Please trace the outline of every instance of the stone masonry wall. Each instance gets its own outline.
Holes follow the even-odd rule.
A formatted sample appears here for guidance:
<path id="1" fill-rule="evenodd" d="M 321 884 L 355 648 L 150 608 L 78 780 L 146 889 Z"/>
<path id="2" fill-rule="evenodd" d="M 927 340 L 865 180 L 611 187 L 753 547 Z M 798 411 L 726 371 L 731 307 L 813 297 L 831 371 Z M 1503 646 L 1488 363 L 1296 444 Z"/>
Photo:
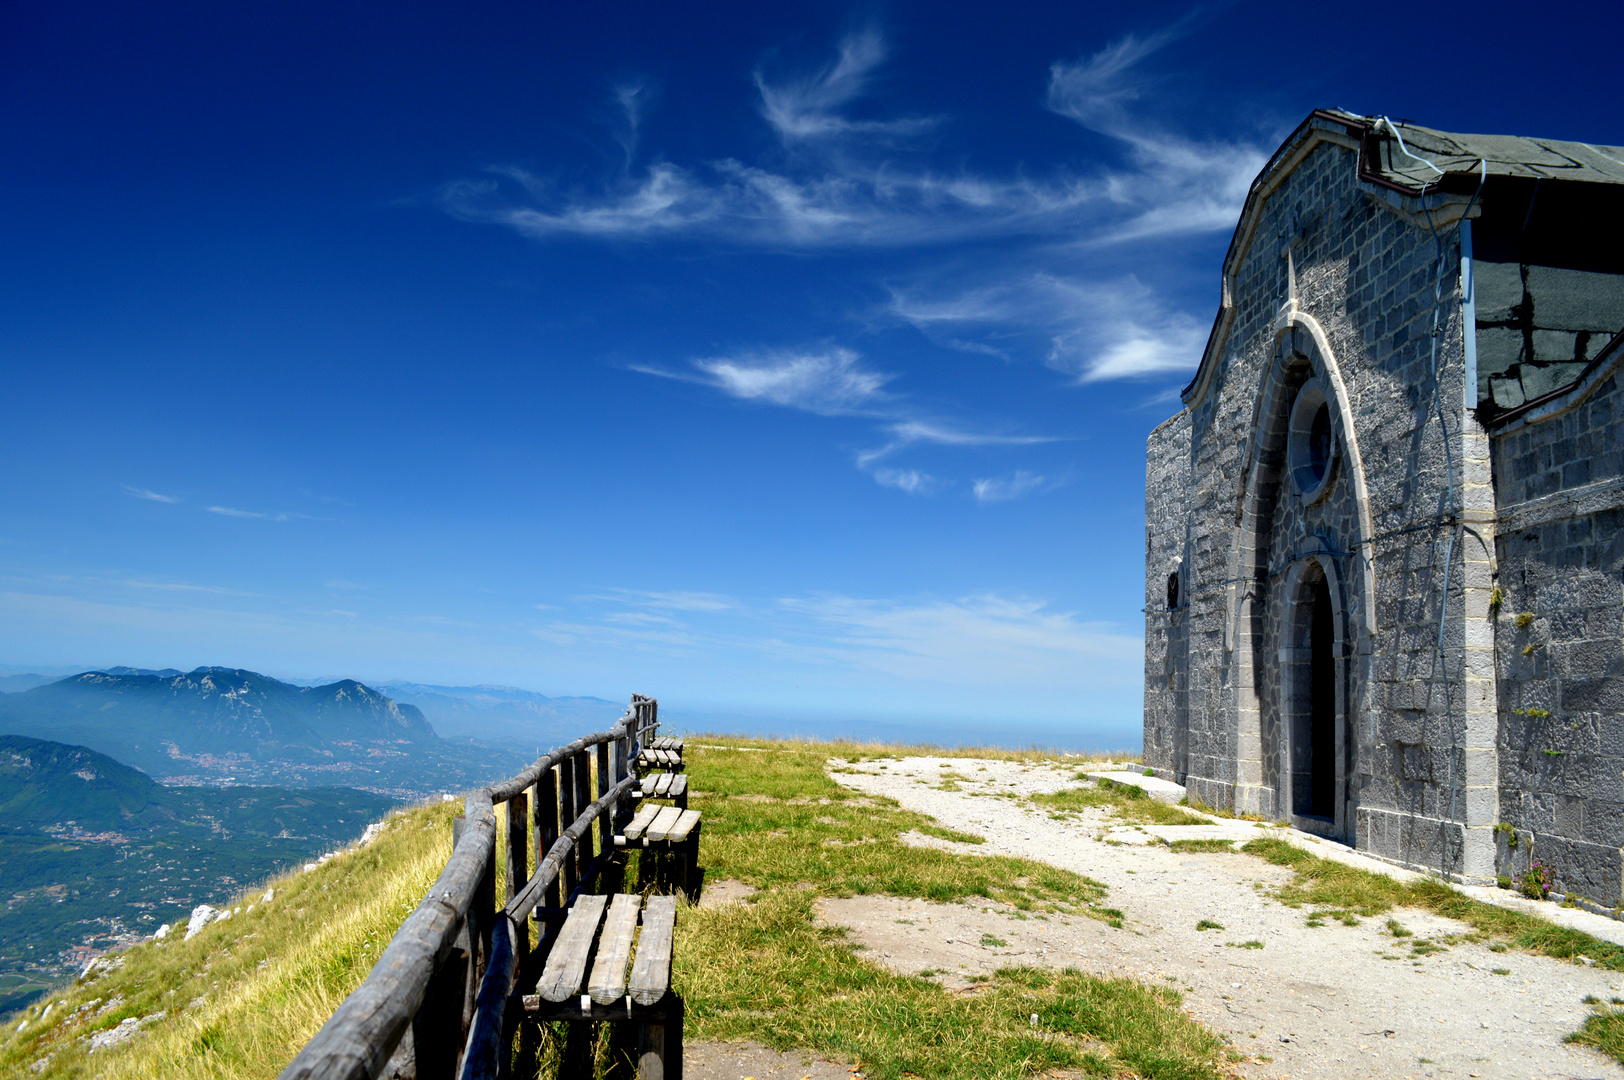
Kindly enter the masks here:
<path id="1" fill-rule="evenodd" d="M 1620 849 L 1624 844 L 1624 535 L 1624 395 L 1616 376 L 1605 380 L 1578 406 L 1540 423 L 1515 423 L 1493 438 L 1494 474 L 1500 513 L 1496 542 L 1502 598 L 1496 621 L 1496 660 L 1499 671 L 1501 821 L 1516 833 L 1500 833 L 1500 872 L 1521 873 L 1532 858 L 1553 869 L 1560 892 L 1575 892 L 1610 908 L 1622 903 Z"/>
<path id="2" fill-rule="evenodd" d="M 1270 194 L 1234 280 L 1235 318 L 1211 388 L 1190 412 L 1187 519 L 1157 512 L 1148 517 L 1151 529 L 1186 535 L 1189 782 L 1192 794 L 1224 807 L 1234 799 L 1243 734 L 1238 719 L 1253 698 L 1260 717 L 1265 814 L 1282 817 L 1287 808 L 1266 801 L 1278 788 L 1279 633 L 1285 618 L 1278 583 L 1295 558 L 1312 548 L 1334 552 L 1345 613 L 1375 603 L 1377 632 L 1373 641 L 1345 624 L 1344 695 L 1352 753 L 1347 791 L 1359 847 L 1400 862 L 1457 866 L 1465 830 L 1440 819 L 1465 820 L 1464 788 L 1488 766 L 1467 752 L 1474 735 L 1465 690 L 1443 700 L 1440 671 L 1461 672 L 1468 653 L 1467 566 L 1457 551 L 1451 575 L 1443 657 L 1437 649 L 1445 532 L 1435 517 L 1449 509 L 1443 433 L 1454 443 L 1457 506 L 1468 465 L 1458 273 L 1452 238 L 1444 285 L 1446 317 L 1439 352 L 1439 384 L 1435 389 L 1429 366 L 1437 246 L 1432 234 L 1359 188 L 1353 150 L 1322 143 Z M 1250 585 L 1258 615 L 1247 664 L 1224 647 L 1244 469 L 1251 453 L 1255 406 L 1276 342 L 1271 326 L 1286 297 L 1285 246 L 1292 248 L 1300 307 L 1322 325 L 1345 382 L 1361 450 L 1374 527 L 1375 597 L 1348 595 L 1363 590 L 1345 455 L 1331 495 L 1317 507 L 1303 507 L 1285 479 L 1258 546 L 1268 552 L 1263 574 Z M 1147 754 L 1165 729 L 1147 688 Z M 1147 619 L 1147 683 L 1161 656 L 1151 659 Z M 1442 430 L 1436 415 L 1438 394 L 1445 402 Z"/>
<path id="3" fill-rule="evenodd" d="M 1187 535 L 1182 526 L 1189 523 L 1190 417 L 1186 410 L 1155 428 L 1147 442 L 1146 503 L 1145 685 L 1145 763 L 1165 778 L 1183 782 L 1188 734 L 1188 642 L 1187 638 L 1188 580 L 1184 570 Z M 1181 589 L 1178 606 L 1170 610 L 1167 601 L 1167 577 L 1177 572 Z"/>

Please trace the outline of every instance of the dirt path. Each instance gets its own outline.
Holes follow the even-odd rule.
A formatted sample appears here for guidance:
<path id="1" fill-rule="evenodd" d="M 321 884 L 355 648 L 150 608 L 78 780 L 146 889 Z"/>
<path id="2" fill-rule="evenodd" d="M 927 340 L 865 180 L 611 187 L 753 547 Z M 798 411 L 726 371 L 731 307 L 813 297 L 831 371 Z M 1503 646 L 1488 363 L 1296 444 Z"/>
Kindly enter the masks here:
<path id="1" fill-rule="evenodd" d="M 1383 918 L 1308 927 L 1307 913 L 1270 900 L 1270 891 L 1290 879 L 1290 872 L 1242 853 L 1190 855 L 1147 842 L 1152 832 L 1163 836 L 1258 835 L 1248 823 L 1124 828 L 1102 811 L 1065 823 L 1029 809 L 1020 797 L 1071 785 L 1073 770 L 1013 762 L 910 757 L 836 772 L 833 779 L 868 793 L 889 796 L 949 828 L 986 837 L 983 845 L 965 845 L 914 835 L 909 840 L 971 853 L 1020 855 L 1088 875 L 1110 887 L 1106 903 L 1127 915 L 1127 929 L 1116 930 L 1095 919 L 1031 915 L 992 903 L 945 905 L 887 897 L 824 901 L 822 918 L 847 927 L 877 961 L 899 972 L 939 971 L 944 986 L 968 989 L 972 977 L 1014 964 L 1041 964 L 1169 983 L 1183 991 L 1190 1013 L 1227 1036 L 1252 1059 L 1240 1067 L 1246 1077 L 1367 1077 L 1624 1078 L 1624 1069 L 1596 1052 L 1562 1043 L 1590 1012 L 1582 998 L 1624 996 L 1620 974 L 1478 944 L 1443 945 L 1439 939 L 1468 927 L 1412 908 L 1392 913 L 1414 936 L 1395 939 Z M 956 791 L 940 789 L 944 766 L 962 777 Z M 1222 929 L 1196 929 L 1203 919 Z"/>

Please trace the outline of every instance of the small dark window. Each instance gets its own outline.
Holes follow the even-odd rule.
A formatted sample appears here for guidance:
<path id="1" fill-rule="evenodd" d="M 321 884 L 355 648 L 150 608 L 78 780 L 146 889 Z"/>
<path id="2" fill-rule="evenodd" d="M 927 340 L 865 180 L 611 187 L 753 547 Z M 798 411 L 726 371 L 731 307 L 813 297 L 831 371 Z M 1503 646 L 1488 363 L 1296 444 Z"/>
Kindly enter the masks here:
<path id="1" fill-rule="evenodd" d="M 1176 609 L 1179 604 L 1180 587 L 1178 574 L 1175 572 L 1168 575 L 1166 587 L 1167 605 L 1169 609 Z"/>
<path id="2" fill-rule="evenodd" d="M 1331 424 L 1327 403 L 1321 402 L 1312 419 L 1308 442 L 1308 466 L 1316 486 L 1324 477 L 1331 461 L 1332 449 Z"/>
<path id="3" fill-rule="evenodd" d="M 1336 438 L 1329 406 L 1320 379 L 1311 379 L 1299 390 L 1289 417 L 1287 451 L 1289 473 L 1299 495 L 1309 504 L 1317 502 L 1329 492 L 1337 454 Z"/>

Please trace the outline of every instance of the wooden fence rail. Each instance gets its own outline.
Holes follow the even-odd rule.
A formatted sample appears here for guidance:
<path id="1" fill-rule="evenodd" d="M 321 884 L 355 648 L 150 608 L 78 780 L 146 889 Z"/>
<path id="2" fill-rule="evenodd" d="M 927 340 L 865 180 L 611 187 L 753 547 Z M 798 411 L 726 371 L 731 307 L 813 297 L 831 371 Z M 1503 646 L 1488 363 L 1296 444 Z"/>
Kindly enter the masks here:
<path id="1" fill-rule="evenodd" d="M 412 1076 L 420 1080 L 482 1080 L 505 1075 L 504 1061 L 515 1029 L 508 1007 L 521 964 L 530 956 L 529 917 L 558 916 L 577 892 L 587 888 L 612 855 L 615 827 L 628 817 L 623 796 L 637 781 L 632 765 L 658 725 L 657 701 L 635 694 L 625 714 L 612 730 L 588 735 L 548 753 L 513 778 L 466 795 L 463 816 L 455 821 L 453 850 L 443 871 L 392 939 L 363 984 L 350 995 L 280 1075 L 280 1080 L 376 1080 L 381 1076 Z M 508 816 L 505 901 L 499 911 L 495 905 L 496 805 L 505 803 Z M 527 871 L 531 838 L 540 860 L 533 875 Z M 599 827 L 598 853 L 594 855 L 591 834 L 594 821 Z M 598 792 L 590 791 L 595 749 Z"/>

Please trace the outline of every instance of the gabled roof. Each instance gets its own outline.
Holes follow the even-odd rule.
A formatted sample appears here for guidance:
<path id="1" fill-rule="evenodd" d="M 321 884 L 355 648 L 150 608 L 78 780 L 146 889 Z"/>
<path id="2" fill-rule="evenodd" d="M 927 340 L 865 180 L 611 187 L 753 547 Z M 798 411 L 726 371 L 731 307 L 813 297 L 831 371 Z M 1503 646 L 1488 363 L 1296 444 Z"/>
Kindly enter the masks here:
<path id="1" fill-rule="evenodd" d="M 1486 163 L 1488 175 L 1585 182 L 1624 184 L 1624 148 L 1518 136 L 1457 134 L 1399 122 L 1395 124 L 1407 150 L 1448 174 L 1477 178 L 1482 163 Z M 1359 116 L 1339 110 L 1328 110 L 1324 113 L 1365 130 L 1360 172 L 1374 182 L 1385 182 L 1415 195 L 1436 188 L 1443 178 L 1436 171 L 1406 155 L 1380 118 Z"/>
<path id="2" fill-rule="evenodd" d="M 1485 176 L 1624 185 L 1624 148 L 1517 136 L 1457 134 L 1345 111 L 1320 109 L 1312 112 L 1282 144 L 1252 183 L 1223 266 L 1223 299 L 1196 374 L 1180 395 L 1187 405 L 1193 405 L 1204 395 L 1233 320 L 1232 274 L 1252 242 L 1254 228 L 1266 198 L 1318 142 L 1330 142 L 1358 151 L 1358 178 L 1403 211 L 1418 212 L 1424 204 L 1434 209 L 1439 227 L 1453 220 L 1447 204 L 1456 203 L 1453 216 L 1458 216 Z M 1405 144 L 1401 150 L 1395 129 Z"/>

